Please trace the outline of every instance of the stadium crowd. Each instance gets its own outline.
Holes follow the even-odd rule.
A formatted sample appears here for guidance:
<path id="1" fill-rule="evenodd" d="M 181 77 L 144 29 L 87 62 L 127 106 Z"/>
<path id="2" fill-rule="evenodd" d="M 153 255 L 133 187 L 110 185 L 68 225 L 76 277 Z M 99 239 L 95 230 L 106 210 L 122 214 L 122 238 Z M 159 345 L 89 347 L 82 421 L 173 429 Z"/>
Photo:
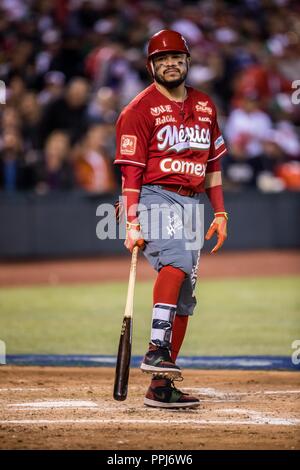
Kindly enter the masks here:
<path id="1" fill-rule="evenodd" d="M 243 0 L 232 2 L 221 0 L 190 2 L 182 0 L 87 0 L 2 0 L 0 4 L 0 80 L 6 84 L 6 102 L 0 105 L 0 189 L 5 191 L 32 190 L 42 194 L 52 190 L 80 189 L 95 193 L 114 192 L 120 183 L 120 176 L 113 164 L 115 145 L 115 123 L 119 113 L 128 102 L 151 82 L 145 66 L 145 53 L 148 39 L 160 29 L 174 29 L 185 35 L 191 50 L 192 62 L 187 83 L 211 95 L 217 105 L 220 123 L 229 150 L 223 161 L 225 188 L 234 189 L 257 186 L 261 191 L 280 191 L 284 189 L 300 189 L 300 3 L 292 0 Z"/>

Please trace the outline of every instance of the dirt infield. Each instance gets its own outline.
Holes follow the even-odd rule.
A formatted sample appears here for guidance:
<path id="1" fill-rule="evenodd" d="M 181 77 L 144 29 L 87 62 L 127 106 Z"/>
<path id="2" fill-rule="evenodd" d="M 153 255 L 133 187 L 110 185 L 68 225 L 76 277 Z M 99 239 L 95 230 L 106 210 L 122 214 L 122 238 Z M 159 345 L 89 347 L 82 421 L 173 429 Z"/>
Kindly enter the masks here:
<path id="1" fill-rule="evenodd" d="M 107 368 L 52 368 L 1 366 L 0 371 L 0 449 L 145 449 L 149 450 L 171 449 L 175 450 L 208 449 L 300 449 L 300 418 L 299 414 L 300 396 L 299 373 L 271 371 L 266 372 L 250 371 L 184 371 L 185 379 L 181 388 L 196 394 L 201 400 L 201 406 L 196 410 L 158 410 L 144 407 L 143 398 L 149 378 L 136 369 L 131 371 L 128 400 L 116 403 L 112 398 L 114 370 Z"/>
<path id="2" fill-rule="evenodd" d="M 54 261 L 20 262 L 0 263 L 0 286 L 9 286 L 39 284 L 48 284 L 92 282 L 109 282 L 115 280 L 123 281 L 128 279 L 129 256 L 113 258 L 102 258 L 90 260 L 66 260 Z M 255 276 L 294 275 L 300 275 L 300 251 L 293 250 L 285 251 L 272 251 L 221 252 L 216 255 L 202 254 L 200 262 L 199 275 L 204 279 L 217 278 Z M 138 280 L 150 280 L 155 278 L 155 273 L 144 257 L 140 255 L 138 266 Z"/>

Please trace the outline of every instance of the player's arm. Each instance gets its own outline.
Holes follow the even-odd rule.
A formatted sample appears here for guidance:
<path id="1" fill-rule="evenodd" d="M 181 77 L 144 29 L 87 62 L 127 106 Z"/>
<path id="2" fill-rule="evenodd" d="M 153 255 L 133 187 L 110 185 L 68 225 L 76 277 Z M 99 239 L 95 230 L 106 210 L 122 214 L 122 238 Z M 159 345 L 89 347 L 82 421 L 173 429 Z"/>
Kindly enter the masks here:
<path id="1" fill-rule="evenodd" d="M 222 184 L 221 161 L 220 159 L 226 151 L 225 143 L 218 126 L 216 113 L 215 111 L 214 123 L 212 131 L 212 144 L 206 170 L 205 185 L 205 190 L 214 211 L 214 218 L 205 237 L 207 241 L 216 233 L 218 239 L 216 244 L 210 253 L 215 253 L 220 249 L 227 237 L 227 222 L 228 218 L 227 213 L 225 210 Z"/>
<path id="2" fill-rule="evenodd" d="M 228 217 L 224 205 L 221 168 L 220 160 L 216 160 L 208 163 L 206 172 L 205 185 L 205 190 L 214 211 L 214 219 L 206 235 L 206 240 L 209 240 L 213 235 L 216 232 L 218 239 L 217 243 L 211 252 L 214 253 L 222 246 L 227 236 L 227 221 Z"/>
<path id="3" fill-rule="evenodd" d="M 126 218 L 126 238 L 125 243 L 126 248 L 132 251 L 134 246 L 144 247 L 144 241 L 140 229 L 137 212 L 138 205 L 143 176 L 146 166 L 150 133 L 150 127 L 144 113 L 132 109 L 123 111 L 118 121 L 116 130 L 117 138 L 117 147 L 115 163 L 121 165 L 122 179 L 122 198 L 124 206 Z"/>
<path id="4" fill-rule="evenodd" d="M 121 165 L 122 179 L 122 199 L 123 201 L 126 219 L 126 236 L 125 245 L 131 252 L 136 244 L 140 248 L 144 248 L 144 240 L 142 235 L 137 213 L 143 176 L 144 169 L 140 167 L 128 164 L 128 165 Z"/>

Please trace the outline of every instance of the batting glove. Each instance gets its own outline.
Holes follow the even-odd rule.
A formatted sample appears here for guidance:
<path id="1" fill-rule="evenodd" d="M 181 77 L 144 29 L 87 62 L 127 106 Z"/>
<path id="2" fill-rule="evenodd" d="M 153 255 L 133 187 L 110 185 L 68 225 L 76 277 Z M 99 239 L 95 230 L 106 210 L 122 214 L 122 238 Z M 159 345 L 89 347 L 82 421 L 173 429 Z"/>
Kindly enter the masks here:
<path id="1" fill-rule="evenodd" d="M 141 225 L 128 222 L 126 224 L 126 239 L 124 243 L 125 247 L 131 252 L 132 252 L 134 247 L 137 246 L 141 249 L 143 249 L 145 245 L 145 242 L 142 235 L 140 226 Z"/>
<path id="2" fill-rule="evenodd" d="M 205 237 L 206 240 L 210 240 L 214 233 L 218 234 L 217 235 L 218 239 L 217 243 L 214 248 L 210 251 L 211 254 L 216 252 L 220 249 L 227 237 L 227 226 L 228 214 L 225 212 L 219 212 L 214 214 L 216 216 L 215 217 L 209 228 Z"/>

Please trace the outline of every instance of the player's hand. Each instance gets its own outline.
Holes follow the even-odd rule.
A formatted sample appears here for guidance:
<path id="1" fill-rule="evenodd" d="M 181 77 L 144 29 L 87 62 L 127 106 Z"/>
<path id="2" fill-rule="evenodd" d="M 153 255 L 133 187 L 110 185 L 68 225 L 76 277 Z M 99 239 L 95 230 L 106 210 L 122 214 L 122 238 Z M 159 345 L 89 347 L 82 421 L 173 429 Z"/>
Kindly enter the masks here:
<path id="1" fill-rule="evenodd" d="M 214 233 L 216 233 L 218 238 L 217 243 L 214 248 L 210 251 L 211 254 L 216 252 L 220 249 L 227 237 L 227 222 L 228 218 L 227 213 L 223 212 L 219 212 L 221 213 L 215 213 L 215 217 L 209 228 L 205 237 L 206 240 L 210 240 Z"/>
<path id="2" fill-rule="evenodd" d="M 134 224 L 127 222 L 126 225 L 126 238 L 124 244 L 127 249 L 131 252 L 135 246 L 137 246 L 141 249 L 143 249 L 145 245 L 145 242 L 143 238 L 139 224 Z"/>

